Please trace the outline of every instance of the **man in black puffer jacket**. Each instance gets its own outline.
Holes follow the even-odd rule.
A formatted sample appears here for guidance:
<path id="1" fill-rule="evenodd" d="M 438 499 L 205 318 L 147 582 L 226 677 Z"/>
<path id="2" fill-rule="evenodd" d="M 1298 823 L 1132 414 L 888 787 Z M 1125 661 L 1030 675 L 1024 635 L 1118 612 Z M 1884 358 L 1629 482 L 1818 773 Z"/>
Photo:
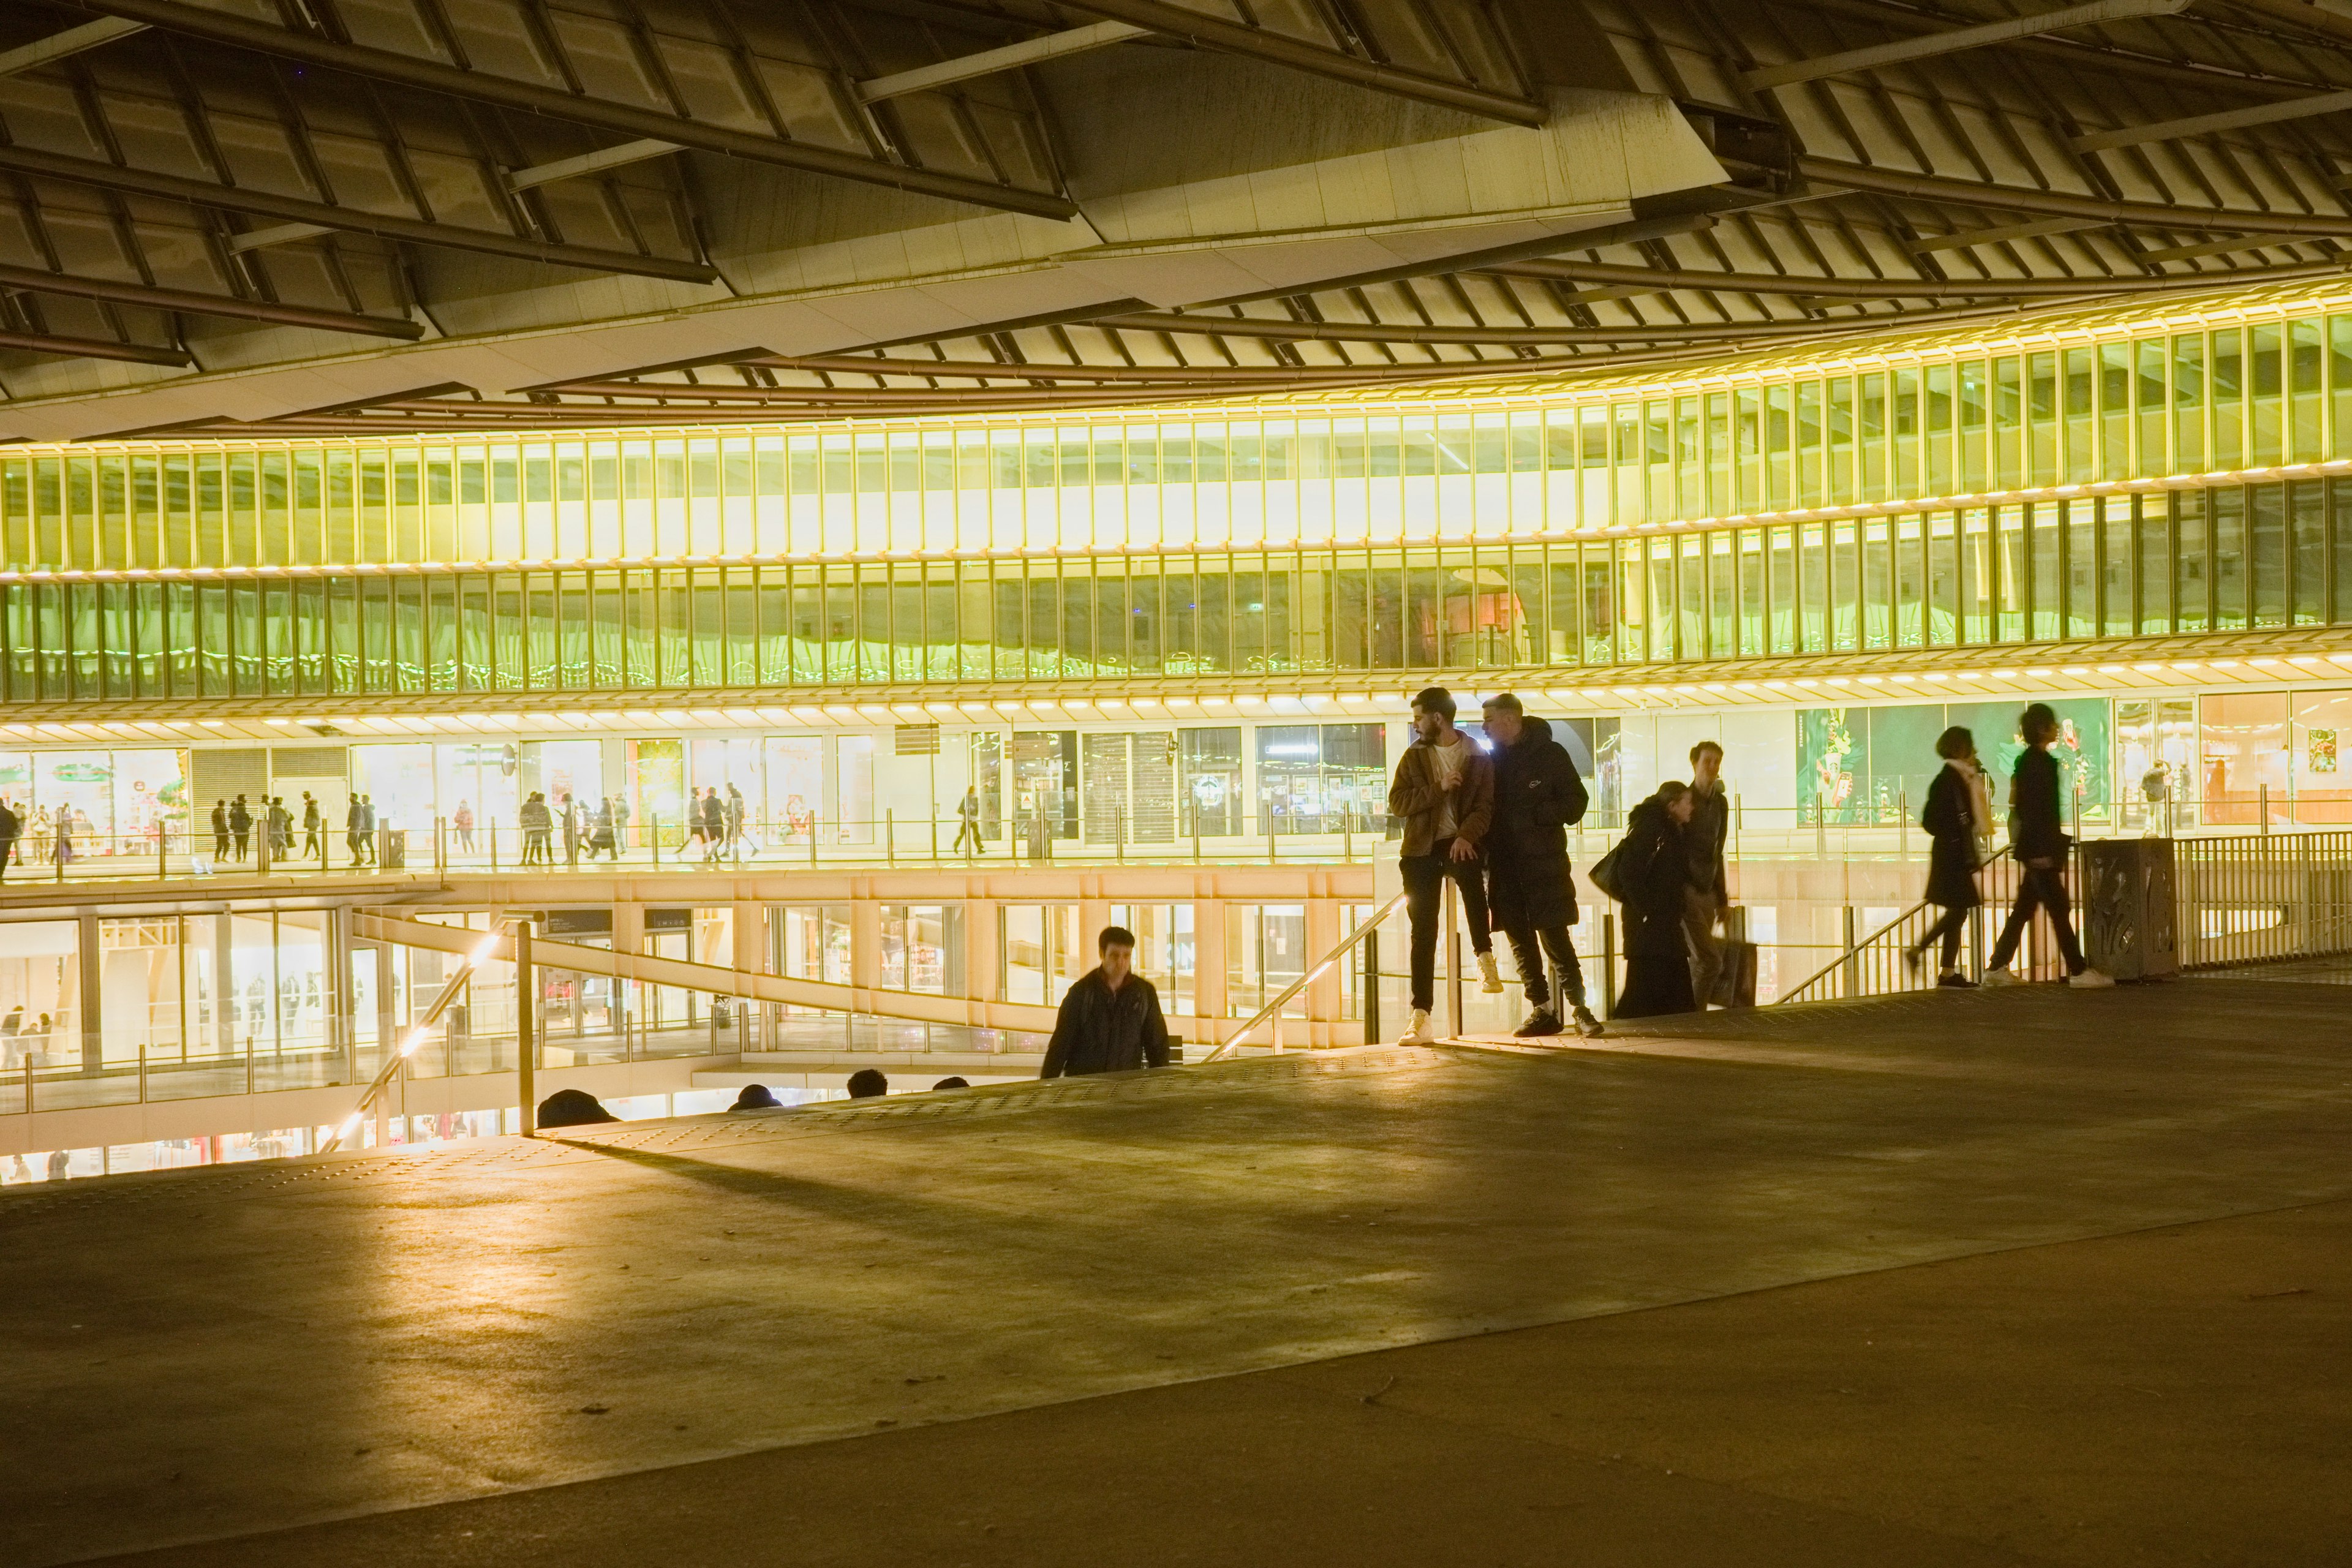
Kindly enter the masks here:
<path id="1" fill-rule="evenodd" d="M 1097 941 L 1101 963 L 1071 985 L 1062 1004 L 1040 1074 L 1041 1079 L 1166 1067 L 1171 1062 L 1170 1037 L 1153 986 L 1131 970 L 1136 937 L 1122 927 L 1105 927 Z"/>
<path id="2" fill-rule="evenodd" d="M 1531 1014 L 1515 1032 L 1520 1038 L 1553 1036 L 1564 1032 L 1560 1005 L 1550 996 L 1543 961 L 1547 955 L 1558 972 L 1577 1034 L 1598 1037 L 1602 1029 L 1587 1005 L 1583 977 L 1568 930 L 1578 918 L 1563 829 L 1583 818 L 1588 795 L 1573 762 L 1543 719 L 1525 717 L 1519 699 L 1507 693 L 1486 700 L 1483 717 L 1484 731 L 1495 745 L 1494 818 L 1488 839 L 1488 904 L 1492 926 L 1507 937 L 1519 971 Z"/>

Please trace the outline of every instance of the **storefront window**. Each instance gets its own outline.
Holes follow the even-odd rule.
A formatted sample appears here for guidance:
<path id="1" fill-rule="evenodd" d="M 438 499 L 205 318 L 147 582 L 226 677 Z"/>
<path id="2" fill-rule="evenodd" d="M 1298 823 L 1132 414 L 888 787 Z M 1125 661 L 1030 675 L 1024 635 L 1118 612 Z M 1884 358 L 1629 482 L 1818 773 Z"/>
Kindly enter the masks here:
<path id="1" fill-rule="evenodd" d="M 1242 732 L 1238 727 L 1190 729 L 1180 731 L 1180 783 L 1187 820 L 1178 826 L 1181 834 L 1205 838 L 1240 835 L 1243 829 Z"/>
<path id="2" fill-rule="evenodd" d="M 2271 823 L 2289 821 L 2292 743 L 2289 695 L 2279 693 L 2223 693 L 2200 698 L 2204 820 L 2207 825 L 2252 825 L 2263 821 L 2263 802 L 2267 802 Z"/>
<path id="3" fill-rule="evenodd" d="M 1191 903 L 1110 905 L 1110 923 L 1126 928 L 1136 936 L 1135 970 L 1157 988 L 1164 1013 L 1192 1012 L 1194 999 L 1194 909 Z"/>
<path id="4" fill-rule="evenodd" d="M 646 843 L 658 822 L 664 846 L 675 847 L 683 842 L 686 782 L 683 742 L 676 739 L 641 739 L 624 742 L 632 807 L 633 837 L 637 844 Z"/>
<path id="5" fill-rule="evenodd" d="M 1384 726 L 1376 724 L 1262 726 L 1257 729 L 1259 832 L 1270 836 L 1376 831 L 1384 819 L 1387 785 Z"/>
<path id="6" fill-rule="evenodd" d="M 1042 816 L 1051 826 L 1053 837 L 1059 839 L 1076 838 L 1079 826 L 1077 734 L 1073 731 L 1015 731 L 1013 739 L 1013 777 L 1016 819 L 1025 824 Z"/>
<path id="7" fill-rule="evenodd" d="M 771 962 L 776 973 L 793 978 L 845 985 L 852 983 L 850 915 L 847 904 L 781 906 L 770 911 Z"/>
<path id="8" fill-rule="evenodd" d="M 1076 936 L 1076 906 L 1067 904 L 1000 906 L 1001 995 L 1007 1001 L 1056 1006 L 1069 984 L 1080 972 Z"/>
<path id="9" fill-rule="evenodd" d="M 815 828 L 816 816 L 823 799 L 823 738 L 813 736 L 771 737 L 764 741 L 767 838 L 773 844 L 795 842 L 805 844 Z"/>
<path id="10" fill-rule="evenodd" d="M 959 905 L 907 906 L 887 905 L 880 910 L 880 984 L 883 988 L 938 995 L 961 995 L 964 992 L 962 907 Z"/>
<path id="11" fill-rule="evenodd" d="M 2352 775 L 2345 771 L 2341 754 L 2345 740 L 2352 738 L 2352 691 L 2297 693 L 2293 753 L 2296 821 L 2308 824 L 2341 825 L 2352 821 Z"/>
<path id="12" fill-rule="evenodd" d="M 0 1068 L 59 1068 L 80 1063 L 79 931 L 75 921 L 0 923 Z"/>
<path id="13" fill-rule="evenodd" d="M 1305 904 L 1230 904 L 1226 905 L 1227 1016 L 1240 1018 L 1251 1016 L 1304 975 L 1307 959 Z M 1284 1007 L 1284 1016 L 1306 1016 L 1307 998 L 1303 991 Z"/>
<path id="14" fill-rule="evenodd" d="M 58 822 L 66 825 L 75 858 L 156 854 L 159 838 L 176 850 L 184 843 L 187 818 L 186 753 L 176 749 L 0 753 L 0 795 L 25 820 L 26 843 L 19 846 L 19 858 L 48 859 Z M 41 847 L 37 858 L 30 845 L 37 839 Z"/>

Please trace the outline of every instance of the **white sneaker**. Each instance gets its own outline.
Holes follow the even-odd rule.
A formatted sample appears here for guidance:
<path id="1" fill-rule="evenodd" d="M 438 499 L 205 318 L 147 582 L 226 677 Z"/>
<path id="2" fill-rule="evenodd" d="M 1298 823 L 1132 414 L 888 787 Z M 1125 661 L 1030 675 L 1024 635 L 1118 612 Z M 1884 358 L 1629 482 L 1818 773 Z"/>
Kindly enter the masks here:
<path id="1" fill-rule="evenodd" d="M 1495 955 L 1491 950 L 1475 954 L 1481 976 L 1481 990 L 1486 994 L 1501 994 L 1506 988 L 1499 974 Z"/>
<path id="2" fill-rule="evenodd" d="M 2022 983 L 2006 967 L 1986 969 L 1979 977 L 1979 985 L 1989 988 L 2011 985 Z"/>
<path id="3" fill-rule="evenodd" d="M 2112 988 L 2117 984 L 2112 977 L 2095 969 L 2086 969 L 2069 977 L 2067 984 L 2074 988 Z"/>
<path id="4" fill-rule="evenodd" d="M 1421 1046 L 1433 1046 L 1438 1043 L 1438 1037 L 1431 1027 L 1429 1011 L 1415 1008 L 1412 1013 L 1408 1029 L 1399 1041 L 1400 1045 Z"/>

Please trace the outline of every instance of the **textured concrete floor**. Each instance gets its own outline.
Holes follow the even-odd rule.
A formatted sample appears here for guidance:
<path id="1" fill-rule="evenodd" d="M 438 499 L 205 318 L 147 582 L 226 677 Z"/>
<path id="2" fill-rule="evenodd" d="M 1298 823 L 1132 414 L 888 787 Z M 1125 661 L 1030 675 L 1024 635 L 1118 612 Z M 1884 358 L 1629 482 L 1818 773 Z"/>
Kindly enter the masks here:
<path id="1" fill-rule="evenodd" d="M 0 1563 L 35 1565 L 170 1546 L 155 1562 L 2237 1562 L 2345 1561 L 2352 1072 L 2340 988 L 2211 982 L 2081 995 L 2041 989 L 1717 1018 L 1556 1054 L 1375 1051 L 755 1118 L 634 1125 L 553 1143 L 201 1171 L 0 1196 Z"/>

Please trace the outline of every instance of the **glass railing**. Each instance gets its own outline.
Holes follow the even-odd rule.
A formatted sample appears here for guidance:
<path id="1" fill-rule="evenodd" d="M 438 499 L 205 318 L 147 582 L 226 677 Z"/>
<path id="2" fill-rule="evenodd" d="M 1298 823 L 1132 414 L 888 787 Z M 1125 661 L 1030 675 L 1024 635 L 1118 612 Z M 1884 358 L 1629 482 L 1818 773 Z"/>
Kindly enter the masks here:
<path id="1" fill-rule="evenodd" d="M 247 1031 L 236 1020 L 200 1018 L 180 1027 L 85 1032 L 70 1025 L 0 1036 L 0 1115 L 370 1084 L 386 1065 L 379 1016 L 345 1028 L 331 1016 L 315 1015 Z M 771 1042 L 772 1027 L 760 1007 L 675 987 L 621 981 L 594 1009 L 551 999 L 539 1024 L 536 1061 L 541 1070 L 667 1058 L 735 1056 L 743 1052 L 792 1047 Z M 415 1079 L 454 1078 L 515 1071 L 518 1062 L 510 978 L 503 991 L 500 1021 L 478 1020 L 465 1005 L 452 1006 L 432 1023 L 399 1070 Z M 404 1044 L 411 1030 L 394 1018 L 393 1038 Z M 559 985 L 568 975 L 548 969 Z"/>
<path id="2" fill-rule="evenodd" d="M 1071 820 L 1020 819 L 967 826 L 960 816 L 891 813 L 845 818 L 749 819 L 709 833 L 654 816 L 604 830 L 589 824 L 573 832 L 490 819 L 463 826 L 446 819 L 309 836 L 297 829 L 281 844 L 264 833 L 190 836 L 177 823 L 135 834 L 69 834 L 61 853 L 54 831 L 20 837 L 5 868 L 5 884 L 217 877 L 426 876 L 643 871 L 1099 863 L 1126 865 L 1358 863 L 1389 852 L 1390 818 L 1364 810 L 1215 817 L 1216 831 L 1161 816 L 1141 826 L 1117 809 Z M 1927 840 L 1915 825 L 1919 802 L 1897 791 L 1880 800 L 1757 806 L 1734 793 L 1727 852 L 1732 859 L 1925 859 Z M 2257 836 L 2352 821 L 2352 799 L 2256 790 L 2151 803 L 2137 795 L 2077 797 L 2070 808 L 2069 830 L 2079 839 L 2205 833 Z M 1570 833 L 1572 855 L 1598 855 L 1625 829 L 1630 805 L 1597 804 Z"/>

